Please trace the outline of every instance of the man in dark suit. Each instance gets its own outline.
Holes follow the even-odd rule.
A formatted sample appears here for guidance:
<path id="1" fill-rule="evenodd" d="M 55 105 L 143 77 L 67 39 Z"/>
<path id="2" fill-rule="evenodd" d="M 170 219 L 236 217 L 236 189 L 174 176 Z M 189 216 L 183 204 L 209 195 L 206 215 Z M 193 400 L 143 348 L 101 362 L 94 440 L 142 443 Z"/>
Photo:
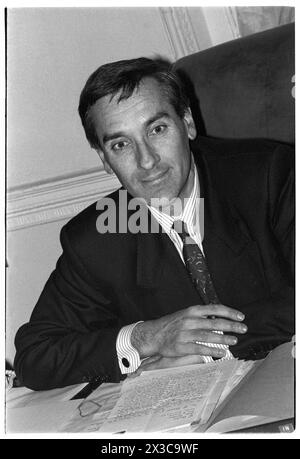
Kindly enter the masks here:
<path id="1" fill-rule="evenodd" d="M 20 381 L 34 389 L 45 389 L 92 380 L 97 376 L 106 381 L 119 381 L 125 374 L 140 370 L 197 363 L 222 358 L 260 358 L 278 344 L 290 340 L 294 332 L 293 303 L 293 153 L 288 146 L 260 140 L 215 140 L 196 136 L 196 128 L 182 84 L 178 77 L 163 63 L 143 58 L 103 65 L 90 76 L 81 94 L 79 111 L 88 141 L 97 150 L 107 172 L 116 174 L 123 187 L 105 199 L 90 206 L 65 225 L 60 233 L 63 252 L 40 297 L 29 322 L 21 327 L 17 334 L 15 368 Z M 136 215 L 135 199 L 147 218 Z"/>

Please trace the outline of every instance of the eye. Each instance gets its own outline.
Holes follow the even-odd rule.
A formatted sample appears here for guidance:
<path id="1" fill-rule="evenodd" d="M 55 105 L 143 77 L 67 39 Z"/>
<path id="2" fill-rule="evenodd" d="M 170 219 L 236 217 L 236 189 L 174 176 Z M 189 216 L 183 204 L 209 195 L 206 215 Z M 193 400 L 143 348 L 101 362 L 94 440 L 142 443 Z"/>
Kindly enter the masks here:
<path id="1" fill-rule="evenodd" d="M 116 151 L 120 151 L 127 147 L 128 146 L 128 142 L 122 141 L 120 141 L 116 143 L 111 146 L 112 150 Z"/>
<path id="2" fill-rule="evenodd" d="M 155 135 L 163 133 L 166 129 L 167 128 L 166 125 L 159 125 L 155 126 L 150 133 Z"/>

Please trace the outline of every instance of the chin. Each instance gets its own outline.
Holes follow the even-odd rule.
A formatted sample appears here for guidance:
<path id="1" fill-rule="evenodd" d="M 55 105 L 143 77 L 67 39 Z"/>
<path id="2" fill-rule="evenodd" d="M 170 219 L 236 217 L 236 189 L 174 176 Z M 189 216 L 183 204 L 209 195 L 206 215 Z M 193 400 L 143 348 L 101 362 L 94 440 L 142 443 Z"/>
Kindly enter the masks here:
<path id="1" fill-rule="evenodd" d="M 150 197 L 149 201 L 153 200 L 153 205 L 154 207 L 158 207 L 158 206 L 162 208 L 168 208 L 173 205 L 177 202 L 177 196 L 165 194 L 161 193 L 163 194 L 159 194 L 156 198 L 155 196 Z"/>
<path id="2" fill-rule="evenodd" d="M 147 190 L 147 192 L 144 190 L 132 190 L 128 189 L 129 193 L 134 197 L 145 200 L 148 205 L 153 205 L 153 207 L 168 207 L 173 204 L 176 200 L 178 196 L 177 190 L 173 189 L 168 189 L 158 188 L 157 190 L 153 189 L 153 191 Z M 153 203 L 150 202 L 153 200 Z"/>

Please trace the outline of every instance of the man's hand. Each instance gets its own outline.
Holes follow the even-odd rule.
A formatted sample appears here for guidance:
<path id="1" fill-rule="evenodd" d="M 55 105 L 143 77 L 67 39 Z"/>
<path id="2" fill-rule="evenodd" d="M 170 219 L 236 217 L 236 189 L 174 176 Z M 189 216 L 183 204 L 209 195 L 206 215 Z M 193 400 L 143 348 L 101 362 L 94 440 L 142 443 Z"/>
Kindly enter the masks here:
<path id="1" fill-rule="evenodd" d="M 189 355 L 194 355 L 198 356 L 203 355 L 218 358 L 225 356 L 225 351 L 221 349 L 206 346 L 197 342 L 226 344 L 230 346 L 237 344 L 237 337 L 229 335 L 214 333 L 214 331 L 222 331 L 226 333 L 243 334 L 247 332 L 247 326 L 241 323 L 244 319 L 244 315 L 238 311 L 223 305 L 196 305 L 158 319 L 144 322 L 137 325 L 134 329 L 131 338 L 132 345 L 136 348 L 142 359 L 153 356 L 170 357 L 181 357 Z"/>

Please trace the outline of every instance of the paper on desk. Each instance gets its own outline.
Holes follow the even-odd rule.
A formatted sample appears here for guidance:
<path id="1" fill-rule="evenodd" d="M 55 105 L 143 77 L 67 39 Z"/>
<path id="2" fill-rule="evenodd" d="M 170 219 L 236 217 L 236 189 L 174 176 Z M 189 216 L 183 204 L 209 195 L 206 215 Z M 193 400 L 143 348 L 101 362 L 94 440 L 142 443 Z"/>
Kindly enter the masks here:
<path id="1" fill-rule="evenodd" d="M 72 416 L 65 424 L 61 426 L 60 432 L 94 432 L 98 431 L 106 420 L 109 414 L 115 405 L 120 395 L 122 383 L 104 383 L 99 387 L 87 398 L 80 403 L 74 412 Z"/>
<path id="2" fill-rule="evenodd" d="M 224 385 L 224 380 L 230 376 L 236 365 L 236 361 L 228 361 L 228 362 L 194 365 L 163 370 L 156 370 L 144 373 L 138 378 L 126 380 L 122 388 L 121 396 L 99 432 L 152 432 L 163 431 L 189 424 L 196 420 L 200 420 L 207 407 L 207 399 L 217 390 L 218 394 L 213 396 L 214 402 L 210 407 L 214 407 Z M 218 380 L 223 380 L 223 386 L 216 384 Z M 211 415 L 207 409 L 206 416 Z"/>
<path id="3" fill-rule="evenodd" d="M 39 433 L 58 432 L 60 428 L 67 420 L 71 418 L 81 400 L 72 400 L 68 401 L 49 402 L 41 404 L 36 404 L 32 406 L 28 406 L 8 409 L 6 419 L 6 433 Z"/>
<path id="4" fill-rule="evenodd" d="M 205 432 L 212 433 L 220 433 L 231 432 L 236 430 L 240 428 L 246 429 L 255 426 L 276 422 L 278 420 L 275 418 L 269 418 L 264 416 L 252 415 L 245 415 L 241 416 L 234 416 L 220 421 L 215 424 L 211 425 Z"/>
<path id="5" fill-rule="evenodd" d="M 247 361 L 239 360 L 241 361 L 237 361 L 237 366 L 234 372 L 227 382 L 225 388 L 224 388 L 220 397 L 217 405 L 216 407 L 217 409 L 228 396 L 238 385 L 241 381 L 253 367 L 257 362 L 255 361 Z"/>
<path id="6" fill-rule="evenodd" d="M 236 375 L 240 373 L 240 369 L 244 362 L 243 362 L 236 359 L 228 361 L 216 362 L 216 365 L 222 365 L 222 371 L 218 380 L 215 386 L 207 398 L 206 403 L 203 409 L 201 419 L 193 423 L 195 425 L 201 425 L 207 423 L 215 409 L 219 406 L 221 400 L 226 392 L 231 390 L 233 386 L 236 382 Z"/>
<path id="7" fill-rule="evenodd" d="M 232 398 L 231 397 L 222 410 L 213 421 L 214 426 L 222 421 L 222 429 L 226 420 L 234 419 L 238 421 L 243 418 L 247 417 L 247 428 L 251 419 L 256 423 L 258 419 L 271 421 L 285 419 L 294 417 L 294 360 L 292 352 L 293 348 L 293 343 L 285 343 L 273 350 L 263 361 L 259 363 L 256 369 L 249 377 L 245 384 L 242 384 Z M 235 428 L 241 428 L 245 426 L 239 422 Z M 230 426 L 232 429 L 232 421 Z"/>
<path id="8" fill-rule="evenodd" d="M 178 412 L 179 418 L 178 417 L 179 424 L 166 429 L 159 429 L 160 432 L 163 431 L 171 433 L 172 431 L 177 432 L 193 432 L 195 428 L 207 422 L 218 403 L 220 397 L 228 380 L 230 380 L 232 376 L 239 364 L 240 363 L 236 360 L 224 361 L 206 365 L 216 366 L 219 371 L 218 376 L 212 386 L 211 384 L 208 392 L 203 394 L 202 403 L 201 405 L 199 404 L 191 422 L 186 425 L 181 426 L 183 419 L 181 416 L 181 411 Z M 155 417 L 151 417 L 151 422 L 155 427 L 155 432 L 159 426 L 156 422 Z M 190 400 L 192 405 L 198 402 L 192 395 Z M 193 392 L 194 388 L 190 387 L 191 391 Z M 147 426 L 147 431 L 149 431 L 149 426 Z"/>

